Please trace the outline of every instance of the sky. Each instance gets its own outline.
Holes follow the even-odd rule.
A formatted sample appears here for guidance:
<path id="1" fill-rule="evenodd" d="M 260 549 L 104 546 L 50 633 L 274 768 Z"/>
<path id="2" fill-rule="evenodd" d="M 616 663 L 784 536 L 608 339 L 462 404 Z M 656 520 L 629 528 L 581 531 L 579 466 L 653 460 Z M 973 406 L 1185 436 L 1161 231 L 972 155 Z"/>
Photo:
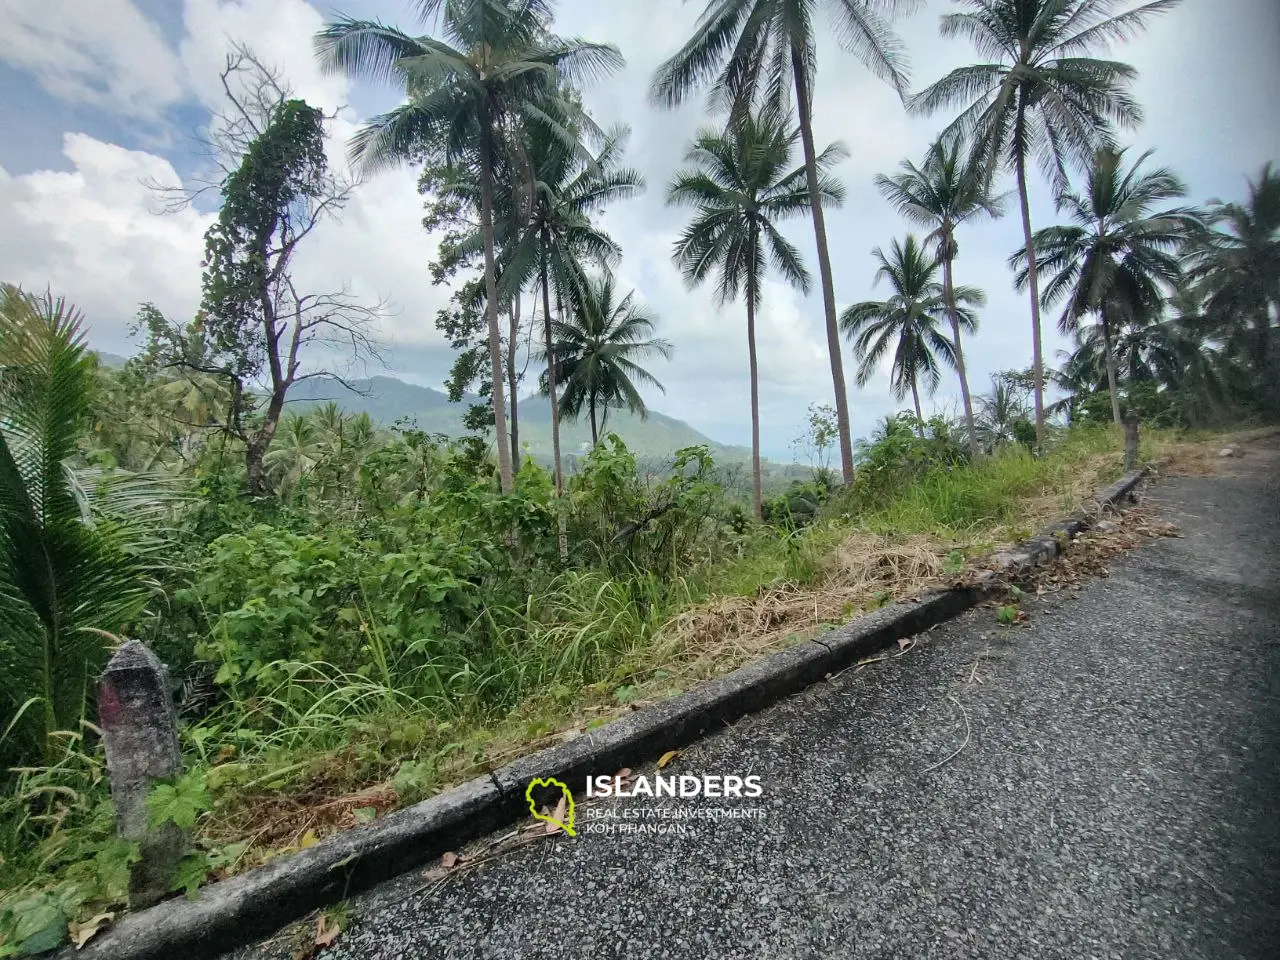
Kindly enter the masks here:
<path id="1" fill-rule="evenodd" d="M 198 306 L 203 235 L 215 215 L 210 203 L 167 214 L 148 184 L 189 185 L 205 171 L 197 140 L 220 98 L 219 74 L 229 45 L 242 42 L 282 72 L 299 96 L 338 115 L 330 130 L 329 156 L 341 164 L 347 140 L 366 118 L 399 102 L 396 89 L 323 74 L 314 61 L 312 37 L 335 14 L 377 19 L 422 33 L 407 0 L 0 0 L 0 280 L 61 294 L 84 311 L 94 347 L 126 355 L 134 351 L 128 329 L 140 303 L 152 300 L 171 318 L 191 318 Z M 658 334 L 674 344 L 674 357 L 651 365 L 666 391 L 644 390 L 647 403 L 724 443 L 750 443 L 745 317 L 741 303 L 718 306 L 710 289 L 688 290 L 669 255 L 689 213 L 664 206 L 665 188 L 697 130 L 714 120 L 698 98 L 677 111 L 658 110 L 646 98 L 654 68 L 688 38 L 704 0 L 560 0 L 555 31 L 617 45 L 627 60 L 625 69 L 585 91 L 585 103 L 602 126 L 625 120 L 633 130 L 626 159 L 647 177 L 648 191 L 605 211 L 603 223 L 625 251 L 616 273 L 659 318 Z M 1193 201 L 1240 199 L 1263 163 L 1280 157 L 1280 0 L 1186 0 L 1136 39 L 1110 51 L 1140 71 L 1134 90 L 1146 122 L 1121 138 L 1182 175 Z M 407 167 L 365 180 L 338 222 L 327 223 L 309 239 L 297 265 L 300 283 L 318 291 L 345 285 L 366 301 L 389 300 L 394 307 L 379 329 L 387 366 L 368 370 L 439 388 L 452 358 L 433 321 L 451 291 L 429 282 L 436 241 L 421 228 L 422 205 Z M 909 230 L 874 189 L 873 177 L 919 157 L 950 117 L 907 117 L 896 94 L 840 48 L 828 21 L 821 20 L 814 116 L 817 142 L 843 140 L 851 155 L 836 171 L 849 190 L 845 205 L 826 216 L 838 306 L 889 295 L 875 285 L 872 251 Z M 766 285 L 759 324 L 762 448 L 767 456 L 789 460 L 809 405 L 833 400 L 819 291 L 804 295 L 773 278 Z M 1014 291 L 1005 260 L 1022 238 L 1016 215 L 962 229 L 956 281 L 979 286 L 989 294 L 978 333 L 965 347 L 973 388 L 980 393 L 994 371 L 1029 365 L 1031 348 L 1027 299 Z M 950 0 L 930 0 L 896 25 L 910 58 L 913 90 L 974 59 L 964 41 L 940 39 L 936 26 Z M 846 345 L 845 364 L 854 434 L 865 435 L 882 416 L 904 406 L 891 398 L 887 366 L 862 391 L 853 386 L 854 363 Z M 1054 223 L 1053 196 L 1037 177 L 1031 189 L 1033 227 Z M 811 226 L 802 218 L 784 228 L 817 274 Z M 946 375 L 928 409 L 950 413 L 958 409 L 958 383 Z M 1046 314 L 1046 357 L 1066 344 Z"/>

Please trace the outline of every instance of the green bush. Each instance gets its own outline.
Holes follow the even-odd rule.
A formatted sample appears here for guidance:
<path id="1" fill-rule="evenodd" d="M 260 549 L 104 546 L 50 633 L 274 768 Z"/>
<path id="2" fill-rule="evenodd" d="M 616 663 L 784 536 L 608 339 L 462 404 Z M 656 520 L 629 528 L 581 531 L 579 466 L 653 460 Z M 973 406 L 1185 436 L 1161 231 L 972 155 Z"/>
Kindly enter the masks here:
<path id="1" fill-rule="evenodd" d="M 611 433 L 587 457 L 581 472 L 570 481 L 567 525 L 576 563 L 587 566 L 598 565 L 623 578 L 642 571 L 665 581 L 687 568 L 705 545 L 723 503 L 723 491 L 716 479 L 713 459 L 705 446 L 678 449 L 668 475 L 660 479 L 640 477 L 635 459 L 620 438 Z"/>
<path id="2" fill-rule="evenodd" d="M 859 444 L 856 457 L 858 469 L 851 489 L 840 505 L 842 512 L 863 512 L 891 502 L 905 490 L 935 469 L 950 469 L 967 462 L 968 454 L 959 439 L 953 436 L 949 425 L 943 418 L 936 417 L 922 424 L 907 416 L 889 416 L 878 435 Z"/>

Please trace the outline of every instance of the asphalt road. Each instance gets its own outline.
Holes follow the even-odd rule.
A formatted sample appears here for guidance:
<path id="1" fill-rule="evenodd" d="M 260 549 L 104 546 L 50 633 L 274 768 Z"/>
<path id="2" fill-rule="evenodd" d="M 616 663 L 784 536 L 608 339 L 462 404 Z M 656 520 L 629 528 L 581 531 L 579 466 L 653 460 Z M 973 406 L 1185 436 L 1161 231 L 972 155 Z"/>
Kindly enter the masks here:
<path id="1" fill-rule="evenodd" d="M 1156 540 L 1112 562 L 1111 576 L 1088 583 L 1079 595 L 1029 603 L 1030 624 L 1005 630 L 984 607 L 932 632 L 907 656 L 829 681 L 689 748 L 665 773 L 757 775 L 765 793 L 756 801 L 616 799 L 579 810 L 579 827 L 612 805 L 615 832 L 554 837 L 503 856 L 422 895 L 420 877 L 405 878 L 354 903 L 354 924 L 323 957 L 329 960 L 404 960 L 421 957 L 924 958 L 1280 958 L 1280 487 L 1265 459 L 1238 477 L 1166 479 L 1148 492 L 1185 536 Z M 658 821 L 657 809 L 736 806 L 761 809 L 764 819 Z M 648 811 L 646 823 L 683 824 L 685 831 L 658 835 L 617 832 L 622 810 Z"/>

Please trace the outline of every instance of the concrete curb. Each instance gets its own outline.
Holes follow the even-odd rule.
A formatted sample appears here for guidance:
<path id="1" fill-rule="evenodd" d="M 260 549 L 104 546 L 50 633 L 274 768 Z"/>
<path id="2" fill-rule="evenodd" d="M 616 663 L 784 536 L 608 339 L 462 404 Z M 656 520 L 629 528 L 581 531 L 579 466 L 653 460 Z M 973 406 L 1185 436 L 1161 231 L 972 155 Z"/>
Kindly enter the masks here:
<path id="1" fill-rule="evenodd" d="M 990 591 L 981 585 L 933 592 L 917 600 L 892 604 L 812 640 L 805 641 L 554 747 L 517 760 L 499 770 L 245 874 L 202 888 L 196 900 L 174 899 L 127 917 L 79 951 L 65 948 L 58 960 L 165 960 L 177 956 L 190 960 L 214 957 L 265 936 L 309 913 L 423 864 L 526 815 L 525 789 L 534 777 L 554 777 L 572 785 L 593 774 L 610 774 L 625 766 L 634 766 L 774 703 L 895 643 L 950 619 L 978 604 Z M 1132 496 L 1146 471 L 1126 475 L 1098 496 L 1098 510 L 1082 510 L 1011 550 L 992 556 L 996 569 L 1010 576 L 1054 558 L 1070 538 L 1090 526 L 1100 511 Z"/>

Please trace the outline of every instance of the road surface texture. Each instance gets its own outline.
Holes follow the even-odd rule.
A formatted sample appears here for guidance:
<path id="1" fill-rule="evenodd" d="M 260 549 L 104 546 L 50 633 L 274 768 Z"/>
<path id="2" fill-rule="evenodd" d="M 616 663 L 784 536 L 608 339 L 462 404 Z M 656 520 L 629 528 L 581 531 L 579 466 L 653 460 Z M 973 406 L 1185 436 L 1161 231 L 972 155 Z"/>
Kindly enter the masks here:
<path id="1" fill-rule="evenodd" d="M 689 748 L 662 773 L 760 776 L 764 792 L 758 800 L 615 799 L 578 810 L 578 838 L 549 837 L 465 871 L 424 892 L 422 874 L 405 877 L 353 903 L 352 927 L 323 955 L 324 960 L 411 960 L 411 958 L 1280 958 L 1280 514 L 1275 452 L 1254 448 L 1232 476 L 1167 478 L 1146 493 L 1165 519 L 1178 523 L 1184 537 L 1153 540 L 1111 562 L 1111 575 L 1085 584 L 1078 596 L 1026 602 L 1028 625 L 1002 629 L 987 606 L 937 629 L 903 658 L 848 672 Z M 587 823 L 628 823 L 620 811 L 659 808 L 759 807 L 765 818 L 685 821 L 683 834 L 589 833 Z M 587 820 L 610 806 L 620 813 L 615 821 Z"/>

